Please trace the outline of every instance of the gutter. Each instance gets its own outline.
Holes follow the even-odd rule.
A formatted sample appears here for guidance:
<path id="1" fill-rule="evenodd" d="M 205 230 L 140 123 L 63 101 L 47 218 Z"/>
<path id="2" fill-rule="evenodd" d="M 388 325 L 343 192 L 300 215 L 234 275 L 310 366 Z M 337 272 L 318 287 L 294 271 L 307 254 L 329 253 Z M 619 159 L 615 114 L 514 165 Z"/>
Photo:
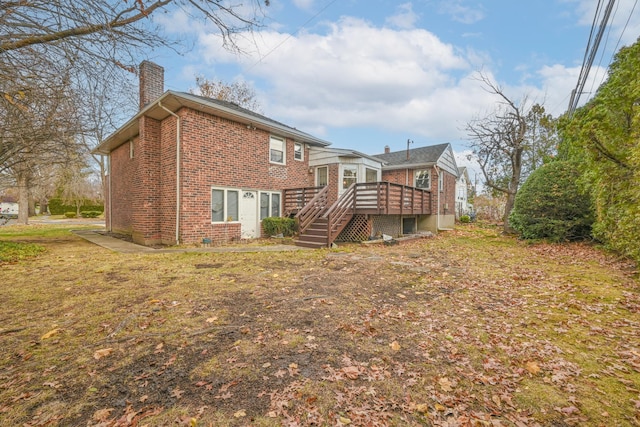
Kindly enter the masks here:
<path id="1" fill-rule="evenodd" d="M 176 127 L 176 213 L 175 236 L 175 240 L 177 246 L 179 243 L 180 211 L 180 151 L 181 129 L 181 121 L 179 116 L 175 113 L 163 106 L 159 100 L 157 105 L 171 115 L 175 117 L 177 122 Z"/>

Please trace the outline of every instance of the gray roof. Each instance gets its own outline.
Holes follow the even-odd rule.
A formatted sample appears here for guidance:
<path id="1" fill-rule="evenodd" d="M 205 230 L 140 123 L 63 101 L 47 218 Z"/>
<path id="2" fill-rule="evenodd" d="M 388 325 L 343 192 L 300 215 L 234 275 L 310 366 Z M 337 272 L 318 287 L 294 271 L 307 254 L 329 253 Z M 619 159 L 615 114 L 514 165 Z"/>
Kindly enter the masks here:
<path id="1" fill-rule="evenodd" d="M 410 149 L 407 157 L 407 150 L 396 151 L 394 152 L 378 154 L 373 156 L 386 163 L 386 168 L 394 168 L 403 167 L 412 168 L 418 166 L 431 166 L 437 163 L 438 161 L 450 144 L 446 143 L 435 145 Z"/>
<path id="2" fill-rule="evenodd" d="M 101 154 L 107 154 L 130 139 L 138 135 L 139 131 L 138 119 L 142 116 L 147 116 L 157 120 L 163 120 L 171 114 L 176 112 L 181 108 L 185 107 L 211 114 L 271 132 L 283 137 L 287 137 L 310 145 L 322 147 L 330 145 L 330 143 L 269 118 L 241 107 L 233 103 L 229 102 L 200 96 L 184 92 L 167 91 L 160 97 L 148 105 L 101 143 L 93 152 Z"/>

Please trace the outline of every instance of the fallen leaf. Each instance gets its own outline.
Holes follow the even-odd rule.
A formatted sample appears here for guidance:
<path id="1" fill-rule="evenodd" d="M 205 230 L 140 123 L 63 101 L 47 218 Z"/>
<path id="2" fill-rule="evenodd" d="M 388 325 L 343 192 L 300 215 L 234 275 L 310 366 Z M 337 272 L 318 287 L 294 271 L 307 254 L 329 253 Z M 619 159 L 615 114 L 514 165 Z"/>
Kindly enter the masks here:
<path id="1" fill-rule="evenodd" d="M 525 368 L 530 374 L 534 375 L 538 374 L 541 370 L 537 363 L 532 361 L 530 361 L 526 363 Z"/>
<path id="2" fill-rule="evenodd" d="M 176 399 L 180 399 L 184 393 L 184 391 L 179 389 L 179 387 L 177 387 L 171 391 L 171 397 L 175 397 Z"/>
<path id="3" fill-rule="evenodd" d="M 344 425 L 348 425 L 351 424 L 351 420 L 350 419 L 346 417 L 340 416 L 339 419 L 340 423 Z"/>
<path id="4" fill-rule="evenodd" d="M 98 360 L 104 357 L 110 356 L 109 355 L 113 352 L 113 348 L 106 348 L 104 349 L 96 350 L 93 355 L 94 359 Z"/>
<path id="5" fill-rule="evenodd" d="M 208 323 L 212 323 L 218 320 L 218 316 L 213 316 L 211 317 L 206 319 L 207 324 Z"/>
<path id="6" fill-rule="evenodd" d="M 389 345 L 393 351 L 399 351 L 401 348 L 400 344 L 396 341 L 391 342 Z"/>
<path id="7" fill-rule="evenodd" d="M 452 383 L 448 378 L 444 377 L 439 379 L 438 383 L 443 391 L 445 392 L 449 392 L 453 390 Z"/>
<path id="8" fill-rule="evenodd" d="M 234 416 L 236 418 L 241 418 L 246 416 L 246 411 L 244 410 L 240 410 L 236 412 L 235 411 Z"/>
<path id="9" fill-rule="evenodd" d="M 355 366 L 349 366 L 341 369 L 341 370 L 348 379 L 355 380 L 357 379 L 360 373 L 358 368 Z"/>
<path id="10" fill-rule="evenodd" d="M 61 330 L 56 328 L 48 332 L 41 336 L 41 340 L 45 340 L 50 338 L 60 333 L 61 331 Z"/>
<path id="11" fill-rule="evenodd" d="M 104 408 L 106 409 L 101 409 L 96 411 L 92 416 L 93 420 L 97 421 L 106 422 L 109 417 L 112 411 L 114 411 L 114 408 Z"/>
<path id="12" fill-rule="evenodd" d="M 139 402 L 143 403 L 147 401 L 145 400 L 148 400 L 148 395 L 143 395 L 139 400 Z"/>

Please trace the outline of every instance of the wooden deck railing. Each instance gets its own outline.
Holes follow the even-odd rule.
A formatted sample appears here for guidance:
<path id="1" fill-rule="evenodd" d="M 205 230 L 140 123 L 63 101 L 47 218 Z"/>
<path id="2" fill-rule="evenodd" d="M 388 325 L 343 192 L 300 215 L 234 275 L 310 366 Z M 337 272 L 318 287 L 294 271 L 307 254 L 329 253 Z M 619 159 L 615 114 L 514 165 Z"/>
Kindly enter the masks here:
<path id="1" fill-rule="evenodd" d="M 287 214 L 295 214 L 308 205 L 311 200 L 321 191 L 327 187 L 323 186 L 311 187 L 288 189 L 284 189 L 284 202 L 283 211 Z"/>
<path id="2" fill-rule="evenodd" d="M 328 204 L 327 197 L 328 191 L 328 187 L 317 187 L 319 190 L 314 197 L 309 200 L 298 212 L 296 216 L 298 223 L 298 232 L 302 233 L 318 218 L 326 212 Z M 309 193 L 299 193 L 302 194 L 311 194 Z"/>
<path id="3" fill-rule="evenodd" d="M 355 212 L 356 198 L 356 191 L 355 191 L 357 184 L 352 184 L 334 203 L 331 207 L 329 207 L 324 215 L 328 221 L 328 243 L 329 245 L 335 240 L 346 224 L 353 216 Z"/>
<path id="4" fill-rule="evenodd" d="M 362 214 L 395 214 L 402 215 L 425 214 L 431 214 L 431 191 L 387 182 L 376 182 L 374 183 L 362 183 L 356 184 L 355 191 L 355 213 Z"/>

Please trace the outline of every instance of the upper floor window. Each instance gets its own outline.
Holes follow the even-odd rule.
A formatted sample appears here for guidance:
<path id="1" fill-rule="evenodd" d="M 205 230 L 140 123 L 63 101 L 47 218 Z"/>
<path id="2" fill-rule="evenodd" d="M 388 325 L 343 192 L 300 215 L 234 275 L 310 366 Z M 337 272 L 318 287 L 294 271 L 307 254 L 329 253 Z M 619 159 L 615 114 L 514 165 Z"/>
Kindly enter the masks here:
<path id="1" fill-rule="evenodd" d="M 270 139 L 270 162 L 273 163 L 285 164 L 286 147 L 285 140 L 279 137 L 271 136 Z"/>
<path id="2" fill-rule="evenodd" d="M 300 160 L 300 161 L 304 160 L 304 145 L 301 143 L 296 143 L 298 142 L 294 143 L 294 159 L 296 160 Z"/>
<path id="3" fill-rule="evenodd" d="M 431 179 L 430 170 L 418 170 L 416 171 L 415 172 L 415 187 L 417 188 L 426 189 L 430 189 L 431 187 Z"/>

